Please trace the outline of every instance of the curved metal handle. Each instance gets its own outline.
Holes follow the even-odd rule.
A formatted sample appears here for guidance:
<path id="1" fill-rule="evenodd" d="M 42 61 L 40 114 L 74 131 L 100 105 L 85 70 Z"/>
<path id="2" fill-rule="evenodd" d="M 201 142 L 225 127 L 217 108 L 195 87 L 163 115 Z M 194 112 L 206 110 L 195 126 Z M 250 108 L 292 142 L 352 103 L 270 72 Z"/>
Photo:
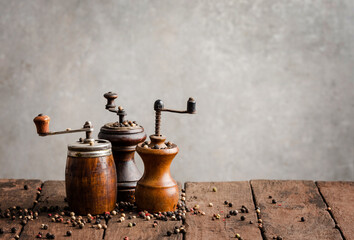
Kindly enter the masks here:
<path id="1" fill-rule="evenodd" d="M 196 112 L 196 100 L 195 102 L 194 98 L 190 97 L 187 102 L 187 110 L 182 111 L 178 110 L 168 109 L 166 109 L 165 110 L 163 101 L 159 99 L 155 101 L 154 105 L 155 115 L 155 134 L 156 136 L 160 136 L 161 115 L 161 112 L 164 111 L 168 112 L 179 113 L 183 114 L 186 113 L 191 114 L 195 114 Z"/>

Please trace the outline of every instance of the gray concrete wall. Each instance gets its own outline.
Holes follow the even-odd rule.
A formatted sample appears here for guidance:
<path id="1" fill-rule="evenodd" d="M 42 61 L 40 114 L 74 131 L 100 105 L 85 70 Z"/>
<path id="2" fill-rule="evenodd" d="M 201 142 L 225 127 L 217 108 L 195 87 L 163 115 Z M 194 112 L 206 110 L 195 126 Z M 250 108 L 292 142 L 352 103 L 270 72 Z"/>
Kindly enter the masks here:
<path id="1" fill-rule="evenodd" d="M 104 109 L 105 101 L 102 94 L 110 90 L 119 92 L 118 104 L 124 106 L 130 119 L 136 120 L 144 126 L 148 134 L 153 133 L 154 121 L 153 101 L 161 97 L 167 107 L 184 109 L 187 97 L 194 96 L 198 103 L 198 114 L 194 116 L 163 113 L 162 133 L 179 145 L 180 151 L 172 165 L 173 176 L 180 181 L 238 180 L 260 178 L 295 179 L 354 180 L 354 0 L 314 0 L 298 1 L 264 0 L 136 1 L 10 0 L 0 0 L 0 141 L 0 178 L 13 178 L 63 179 L 66 157 L 66 144 L 80 138 L 81 134 L 41 138 L 36 135 L 32 120 L 40 111 L 52 117 L 51 130 L 81 127 L 85 120 L 91 120 L 95 126 L 97 135 L 100 126 L 117 118 Z M 137 157 L 138 166 L 143 169 L 141 159 Z"/>

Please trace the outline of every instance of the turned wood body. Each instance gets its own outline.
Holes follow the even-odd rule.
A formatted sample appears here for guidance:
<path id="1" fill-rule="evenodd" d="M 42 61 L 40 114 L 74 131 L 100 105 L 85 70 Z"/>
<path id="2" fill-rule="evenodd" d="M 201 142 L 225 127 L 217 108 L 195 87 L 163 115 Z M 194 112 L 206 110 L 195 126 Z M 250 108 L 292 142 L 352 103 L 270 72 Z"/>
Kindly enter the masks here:
<path id="1" fill-rule="evenodd" d="M 152 213 L 168 211 L 173 211 L 176 209 L 179 197 L 179 192 L 177 184 L 170 174 L 170 166 L 172 161 L 178 152 L 179 151 L 177 146 L 173 144 L 173 148 L 159 149 L 144 148 L 141 143 L 137 147 L 137 151 L 144 163 L 144 173 L 141 179 L 138 181 L 135 194 L 137 207 L 141 210 L 146 210 Z M 165 139 L 164 137 L 161 141 L 162 143 Z"/>
<path id="2" fill-rule="evenodd" d="M 76 152 L 72 154 L 69 148 L 66 164 L 65 178 L 67 199 L 70 209 L 76 213 L 81 215 L 94 214 L 102 214 L 108 211 L 112 211 L 115 207 L 117 191 L 116 182 L 117 182 L 115 162 L 111 153 L 104 156 L 96 156 L 88 157 L 86 152 Z"/>
<path id="3" fill-rule="evenodd" d="M 114 127 L 114 123 L 109 123 L 102 127 L 98 136 L 101 139 L 105 139 L 110 141 L 112 145 L 112 151 L 115 163 L 117 175 L 117 201 L 130 202 L 132 203 L 135 202 L 135 189 L 138 181 L 142 175 L 138 169 L 136 165 L 134 157 L 136 145 L 139 143 L 143 142 L 146 138 L 143 127 L 139 126 L 133 128 L 129 127 Z"/>

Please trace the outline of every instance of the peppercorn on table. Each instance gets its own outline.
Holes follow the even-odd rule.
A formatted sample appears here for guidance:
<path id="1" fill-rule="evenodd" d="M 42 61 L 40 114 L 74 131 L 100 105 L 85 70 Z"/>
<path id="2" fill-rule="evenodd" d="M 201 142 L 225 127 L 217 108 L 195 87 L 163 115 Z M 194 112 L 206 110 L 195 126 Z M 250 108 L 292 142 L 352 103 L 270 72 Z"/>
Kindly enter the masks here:
<path id="1" fill-rule="evenodd" d="M 134 206 L 129 203 L 117 202 L 117 208 L 111 212 L 96 216 L 78 216 L 69 211 L 65 198 L 65 186 L 64 181 L 48 181 L 16 179 L 0 179 L 0 239 L 33 239 L 37 238 L 52 239 L 181 239 L 247 239 L 251 240 L 272 239 L 340 239 L 347 240 L 354 239 L 354 228 L 352 224 L 354 217 L 354 182 L 324 182 L 302 181 L 258 180 L 235 182 L 187 182 L 181 190 L 181 198 L 177 212 L 157 213 L 137 212 Z"/>

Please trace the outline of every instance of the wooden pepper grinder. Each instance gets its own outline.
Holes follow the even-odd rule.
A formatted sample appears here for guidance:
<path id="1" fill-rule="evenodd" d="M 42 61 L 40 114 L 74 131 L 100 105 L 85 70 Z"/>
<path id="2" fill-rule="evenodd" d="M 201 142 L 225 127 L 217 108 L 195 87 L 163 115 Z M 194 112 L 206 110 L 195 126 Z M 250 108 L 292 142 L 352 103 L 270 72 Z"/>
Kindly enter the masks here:
<path id="1" fill-rule="evenodd" d="M 189 98 L 186 111 L 180 111 L 168 109 L 165 109 L 162 101 L 160 100 L 155 101 L 154 105 L 154 109 L 156 113 L 155 124 L 155 134 L 150 136 L 151 142 L 138 144 L 136 150 L 141 157 L 144 163 L 144 173 L 141 179 L 138 181 L 135 194 L 137 207 L 141 210 L 146 210 L 152 213 L 158 212 L 173 211 L 176 209 L 179 197 L 179 192 L 177 184 L 170 174 L 170 166 L 172 161 L 179 150 L 176 144 L 169 142 L 166 143 L 166 137 L 160 134 L 161 112 L 165 111 L 177 113 L 187 113 L 192 114 L 196 113 L 196 103 L 193 98 Z"/>
<path id="2" fill-rule="evenodd" d="M 135 149 L 137 144 L 142 142 L 147 138 L 143 127 L 137 124 L 136 121 L 131 121 L 125 120 L 126 112 L 120 105 L 117 110 L 114 101 L 119 95 L 109 92 L 103 95 L 107 100 L 106 109 L 117 114 L 119 117 L 119 121 L 105 124 L 100 130 L 98 137 L 101 139 L 109 140 L 112 144 L 112 149 L 116 167 L 117 177 L 117 200 L 119 201 L 135 203 L 135 190 L 137 182 L 141 177 L 141 174 L 137 167 L 134 159 Z"/>
<path id="3" fill-rule="evenodd" d="M 111 150 L 111 145 L 109 141 L 100 139 L 95 140 L 91 137 L 93 129 L 91 122 L 86 122 L 82 128 L 73 130 L 69 129 L 63 131 L 53 132 L 49 131 L 49 125 L 50 117 L 40 114 L 33 120 L 37 128 L 37 133 L 42 136 L 82 132 L 86 132 L 86 139 L 81 138 L 76 143 L 68 145 L 68 151 L 66 164 L 65 177 L 66 191 L 67 199 L 70 209 L 79 215 L 95 214 L 93 215 L 102 214 L 115 208 L 117 187 L 116 186 L 116 169 Z"/>

